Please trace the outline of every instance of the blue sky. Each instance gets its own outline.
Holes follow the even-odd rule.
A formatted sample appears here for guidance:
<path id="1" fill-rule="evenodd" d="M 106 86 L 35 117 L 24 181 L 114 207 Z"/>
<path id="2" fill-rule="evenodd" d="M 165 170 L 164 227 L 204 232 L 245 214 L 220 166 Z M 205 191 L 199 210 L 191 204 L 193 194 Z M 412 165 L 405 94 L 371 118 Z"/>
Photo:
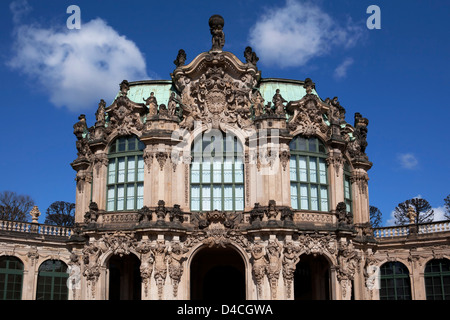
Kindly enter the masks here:
<path id="1" fill-rule="evenodd" d="M 442 216 L 444 199 L 450 192 L 450 133 L 446 123 L 450 117 L 450 107 L 446 97 L 450 83 L 450 4 L 447 0 L 415 1 L 348 0 L 307 2 L 298 0 L 280 1 L 150 1 L 48 0 L 8 1 L 0 2 L 0 72 L 2 99 L 2 118 L 0 146 L 0 191 L 9 190 L 30 195 L 40 208 L 42 222 L 48 206 L 55 201 L 75 202 L 75 172 L 69 164 L 76 158 L 75 138 L 72 127 L 80 113 L 87 114 L 88 125 L 93 125 L 99 100 L 112 101 L 122 80 L 170 79 L 178 49 L 186 50 L 188 62 L 211 47 L 208 19 L 213 13 L 224 16 L 226 41 L 224 50 L 233 52 L 242 60 L 245 47 L 251 45 L 259 56 L 258 66 L 264 78 L 312 79 L 321 98 L 337 96 L 347 112 L 347 121 L 352 124 L 354 113 L 359 112 L 369 120 L 367 153 L 374 166 L 369 172 L 369 187 L 370 203 L 382 211 L 385 226 L 392 224 L 391 213 L 399 202 L 418 196 L 427 199 L 436 210 L 437 218 Z M 70 15 L 65 12 L 73 3 L 81 9 L 81 30 L 68 30 L 66 23 Z M 365 24 L 370 15 L 366 11 L 371 4 L 381 8 L 381 29 L 369 30 Z"/>

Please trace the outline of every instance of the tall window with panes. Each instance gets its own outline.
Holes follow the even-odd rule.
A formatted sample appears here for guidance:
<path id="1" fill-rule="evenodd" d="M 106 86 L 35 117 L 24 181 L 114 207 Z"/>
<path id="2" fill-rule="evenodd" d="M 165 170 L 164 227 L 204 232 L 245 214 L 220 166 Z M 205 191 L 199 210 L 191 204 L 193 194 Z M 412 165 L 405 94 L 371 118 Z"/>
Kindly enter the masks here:
<path id="1" fill-rule="evenodd" d="M 326 162 L 327 154 L 325 145 L 317 138 L 305 138 L 301 136 L 297 136 L 290 142 L 290 150 L 291 154 L 290 163 L 290 171 L 291 205 L 293 209 L 301 210 L 324 211 L 329 211 L 327 166 Z"/>
<path id="2" fill-rule="evenodd" d="M 144 167 L 143 152 L 145 145 L 135 136 L 129 136 L 116 139 L 110 146 L 108 156 L 107 197 L 107 211 L 117 211 L 138 210 L 142 208 L 143 204 L 144 172 Z"/>
<path id="3" fill-rule="evenodd" d="M 346 211 L 351 213 L 352 212 L 352 200 L 351 179 L 351 171 L 350 167 L 346 161 L 344 164 L 344 198 L 346 206 Z"/>
<path id="4" fill-rule="evenodd" d="M 194 140 L 192 151 L 192 156 L 190 180 L 191 211 L 210 211 L 214 210 L 225 211 L 240 211 L 244 210 L 244 175 L 243 152 L 242 145 L 235 136 L 228 134 L 223 136 L 201 136 Z"/>

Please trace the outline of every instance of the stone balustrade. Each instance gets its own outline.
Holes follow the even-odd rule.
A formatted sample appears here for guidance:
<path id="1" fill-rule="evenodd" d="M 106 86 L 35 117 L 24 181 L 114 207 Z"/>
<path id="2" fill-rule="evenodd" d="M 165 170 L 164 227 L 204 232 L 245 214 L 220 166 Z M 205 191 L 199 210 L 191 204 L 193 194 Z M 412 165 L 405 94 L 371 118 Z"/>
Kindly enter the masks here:
<path id="1" fill-rule="evenodd" d="M 42 235 L 56 236 L 65 237 L 69 237 L 73 234 L 73 229 L 69 227 L 56 226 L 50 225 L 46 225 L 37 223 L 33 223 L 14 221 L 0 220 L 0 231 L 8 231 L 26 233 L 30 233 Z"/>
<path id="2" fill-rule="evenodd" d="M 384 238 L 405 236 L 409 235 L 410 231 L 410 224 L 405 226 L 395 226 L 378 228 L 374 228 L 374 238 Z M 450 231 L 450 220 L 445 221 L 440 221 L 428 223 L 418 224 L 417 227 L 417 234 L 428 234 L 440 232 Z"/>

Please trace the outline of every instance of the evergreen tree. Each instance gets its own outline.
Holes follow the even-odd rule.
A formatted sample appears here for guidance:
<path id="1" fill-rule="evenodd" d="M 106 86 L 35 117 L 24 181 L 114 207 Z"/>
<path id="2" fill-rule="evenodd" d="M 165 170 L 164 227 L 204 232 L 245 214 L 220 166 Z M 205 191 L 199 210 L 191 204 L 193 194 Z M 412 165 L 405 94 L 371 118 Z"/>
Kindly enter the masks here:
<path id="1" fill-rule="evenodd" d="M 405 225 L 410 224 L 410 219 L 408 215 L 408 211 L 409 207 L 413 208 L 416 214 L 414 224 L 433 222 L 434 212 L 431 206 L 426 199 L 418 198 L 413 198 L 398 204 L 394 211 L 395 223 L 397 225 Z"/>
<path id="2" fill-rule="evenodd" d="M 381 227 L 382 219 L 382 214 L 380 210 L 376 207 L 374 206 L 370 206 L 369 210 L 370 216 L 370 222 L 372 226 L 372 228 L 377 228 Z"/>
<path id="3" fill-rule="evenodd" d="M 445 211 L 444 216 L 448 219 L 450 219 L 450 193 L 444 200 Z"/>

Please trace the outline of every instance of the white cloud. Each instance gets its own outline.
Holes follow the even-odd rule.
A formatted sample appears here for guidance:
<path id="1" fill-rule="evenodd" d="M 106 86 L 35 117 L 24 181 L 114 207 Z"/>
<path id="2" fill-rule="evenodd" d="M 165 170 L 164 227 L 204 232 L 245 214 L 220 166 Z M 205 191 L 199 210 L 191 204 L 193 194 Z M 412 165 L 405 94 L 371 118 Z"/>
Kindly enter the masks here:
<path id="1" fill-rule="evenodd" d="M 17 1 L 13 1 L 10 5 L 10 9 L 12 13 L 13 17 L 13 22 L 15 23 L 19 23 L 23 18 L 25 16 L 29 13 L 32 9 L 26 0 L 15 0 Z"/>
<path id="2" fill-rule="evenodd" d="M 294 0 L 287 0 L 283 7 L 268 9 L 258 21 L 250 30 L 249 41 L 264 63 L 272 63 L 284 67 L 301 66 L 306 64 L 310 59 L 330 53 L 333 49 L 340 48 L 348 48 L 354 46 L 357 41 L 362 35 L 361 28 L 356 26 L 349 20 L 345 26 L 339 24 L 329 15 L 318 6 L 311 2 L 302 2 Z"/>
<path id="3" fill-rule="evenodd" d="M 434 216 L 433 221 L 439 221 L 448 220 L 448 218 L 444 215 L 446 211 L 444 206 L 440 206 L 442 207 L 432 208 L 433 211 L 434 209 Z"/>
<path id="4" fill-rule="evenodd" d="M 402 168 L 407 169 L 413 169 L 417 168 L 418 164 L 419 163 L 417 158 L 411 153 L 407 153 L 403 154 L 399 154 L 398 156 L 398 159 Z"/>
<path id="5" fill-rule="evenodd" d="M 348 68 L 354 63 L 354 59 L 352 58 L 347 58 L 335 69 L 334 74 L 335 78 L 340 79 L 345 78 L 347 74 Z"/>
<path id="6" fill-rule="evenodd" d="M 23 14 L 17 12 L 29 12 L 13 8 L 19 7 L 11 5 L 11 9 L 14 14 L 16 25 L 14 33 L 15 41 L 13 49 L 14 55 L 7 63 L 11 67 L 31 77 L 49 96 L 50 102 L 58 107 L 64 106 L 74 111 L 80 111 L 96 105 L 102 98 L 107 101 L 114 98 L 119 89 L 119 85 L 122 80 L 139 80 L 148 78 L 146 71 L 146 65 L 143 55 L 139 50 L 135 43 L 120 35 L 103 20 L 98 18 L 82 24 L 81 30 L 70 30 L 65 26 L 46 28 L 33 24 L 21 24 L 18 17 L 23 18 Z"/>

